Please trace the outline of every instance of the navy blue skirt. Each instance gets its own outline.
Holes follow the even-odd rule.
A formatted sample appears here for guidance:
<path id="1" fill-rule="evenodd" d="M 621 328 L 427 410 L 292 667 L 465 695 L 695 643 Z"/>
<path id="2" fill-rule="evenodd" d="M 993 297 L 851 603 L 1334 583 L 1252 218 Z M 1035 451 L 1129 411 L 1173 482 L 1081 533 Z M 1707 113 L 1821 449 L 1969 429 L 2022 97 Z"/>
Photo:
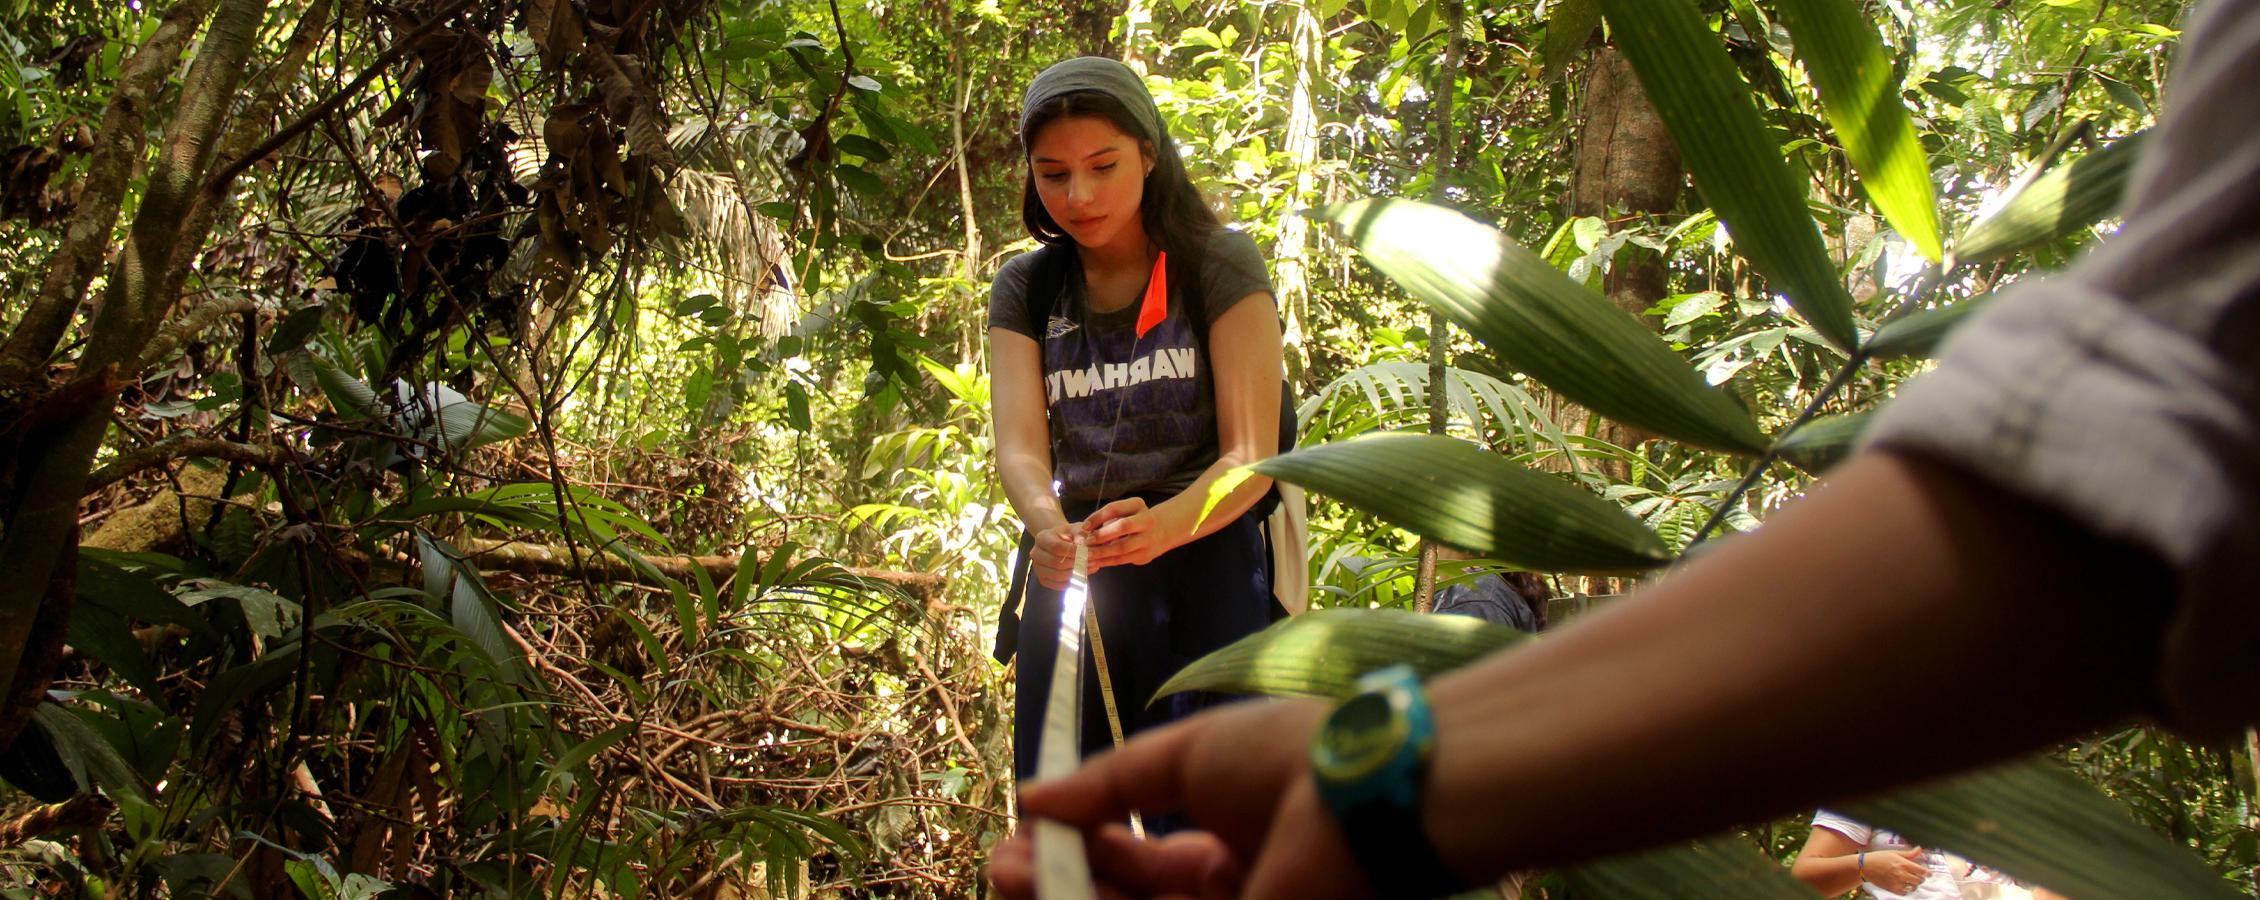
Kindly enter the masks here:
<path id="1" fill-rule="evenodd" d="M 1190 662 L 1267 626 L 1283 613 L 1271 594 L 1270 559 L 1259 517 L 1249 513 L 1211 535 L 1172 550 L 1144 566 L 1114 566 L 1092 575 L 1091 592 L 1122 727 L 1126 736 L 1172 722 L 1233 698 L 1205 692 L 1181 692 L 1148 705 L 1158 687 Z M 1044 587 L 1028 578 L 1018 630 L 1014 747 L 1015 774 L 1023 781 L 1033 776 L 1039 753 L 1044 707 L 1056 655 L 1062 592 Z M 1113 745 L 1088 639 L 1083 662 L 1083 709 L 1080 750 L 1086 758 Z"/>

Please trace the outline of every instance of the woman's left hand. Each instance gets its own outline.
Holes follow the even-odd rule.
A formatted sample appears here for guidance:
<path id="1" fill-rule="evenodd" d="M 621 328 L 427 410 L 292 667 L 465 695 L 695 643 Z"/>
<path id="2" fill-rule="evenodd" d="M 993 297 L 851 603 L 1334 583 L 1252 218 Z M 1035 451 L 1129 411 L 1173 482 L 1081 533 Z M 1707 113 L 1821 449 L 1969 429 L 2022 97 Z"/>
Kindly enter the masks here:
<path id="1" fill-rule="evenodd" d="M 1084 522 L 1089 548 L 1088 562 L 1090 570 L 1096 571 L 1107 566 L 1146 564 L 1174 547 L 1157 511 L 1150 508 L 1142 498 L 1131 497 L 1109 503 L 1092 514 Z"/>

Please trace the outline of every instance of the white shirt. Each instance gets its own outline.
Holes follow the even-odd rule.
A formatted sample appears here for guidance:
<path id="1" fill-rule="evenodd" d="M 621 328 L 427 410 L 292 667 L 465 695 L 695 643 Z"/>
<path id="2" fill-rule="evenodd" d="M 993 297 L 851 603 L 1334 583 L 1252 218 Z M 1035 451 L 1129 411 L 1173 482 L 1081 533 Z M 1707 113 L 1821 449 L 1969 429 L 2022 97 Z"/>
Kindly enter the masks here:
<path id="1" fill-rule="evenodd" d="M 1930 870 L 1929 876 L 1912 890 L 1905 893 L 1893 893 L 1863 879 L 1861 889 L 1866 896 L 1880 900 L 1961 900 L 1962 894 L 1954 868 L 1955 858 L 1948 854 L 1927 850 L 1922 860 Z M 1839 833 L 1867 852 L 1911 849 L 1914 845 L 1894 832 L 1873 829 L 1866 825 L 1826 810 L 1816 812 L 1812 825 Z"/>

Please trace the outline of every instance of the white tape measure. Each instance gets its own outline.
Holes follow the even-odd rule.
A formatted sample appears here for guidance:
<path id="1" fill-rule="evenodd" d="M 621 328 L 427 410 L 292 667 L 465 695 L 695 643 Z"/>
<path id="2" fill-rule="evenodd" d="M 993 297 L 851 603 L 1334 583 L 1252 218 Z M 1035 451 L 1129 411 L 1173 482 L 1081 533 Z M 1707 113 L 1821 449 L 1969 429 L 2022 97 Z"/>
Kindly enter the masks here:
<path id="1" fill-rule="evenodd" d="M 1062 598 L 1059 632 L 1051 678 L 1045 703 L 1040 753 L 1035 771 L 1038 781 L 1070 775 L 1080 764 L 1081 691 L 1084 627 L 1089 599 L 1087 547 L 1079 542 L 1075 545 L 1072 571 Z M 1081 833 L 1074 827 L 1046 819 L 1031 822 L 1034 831 L 1036 890 L 1041 900 L 1096 900 Z"/>

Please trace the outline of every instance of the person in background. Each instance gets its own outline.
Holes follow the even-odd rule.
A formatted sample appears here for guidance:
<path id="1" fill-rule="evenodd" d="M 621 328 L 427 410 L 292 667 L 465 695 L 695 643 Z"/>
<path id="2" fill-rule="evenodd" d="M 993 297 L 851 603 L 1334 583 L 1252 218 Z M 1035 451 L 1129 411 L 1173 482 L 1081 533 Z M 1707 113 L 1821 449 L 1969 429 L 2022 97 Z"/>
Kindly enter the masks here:
<path id="1" fill-rule="evenodd" d="M 1912 380 L 1870 426 L 1864 449 L 1754 532 L 1721 543 L 1650 587 L 1527 644 L 1422 684 L 1380 683 L 1342 706 L 1304 699 L 1235 704 L 1150 733 L 1056 781 L 1024 787 L 1020 813 L 1086 828 L 1095 876 L 1122 894 L 1297 898 L 1433 896 L 1522 867 L 1552 865 L 1684 839 L 1795 809 L 1821 806 L 2035 751 L 2084 732 L 2145 715 L 2201 740 L 2227 738 L 2260 719 L 2260 478 L 2260 116 L 2242 115 L 2260 78 L 2260 0 L 2212 0 L 2190 13 L 2162 110 L 2130 178 L 2122 230 L 2062 273 L 2005 287 L 1945 342 L 1937 370 Z M 1146 842 L 1105 826 L 1127 810 L 1186 810 L 1197 829 Z M 1030 896 L 1033 860 L 1027 840 L 994 851 L 990 877 L 1005 897 Z M 1401 762 L 1352 773 L 1311 763 L 1355 749 L 1363 736 Z M 1941 741 L 1928 707 L 1902 698 L 1948 696 L 1978 716 Z M 1368 727 L 1378 722 L 1425 726 L 1430 752 Z M 2036 656 L 2078 664 L 2033 666 Z"/>
<path id="2" fill-rule="evenodd" d="M 1431 609 L 1433 613 L 1465 615 L 1508 626 L 1526 633 L 1535 633 L 1546 627 L 1545 600 L 1550 593 L 1541 577 L 1529 572 L 1502 571 L 1484 573 L 1464 582 L 1447 585 L 1436 590 Z M 1466 560 L 1471 558 L 1468 553 L 1439 546 L 1438 560 Z"/>
<path id="3" fill-rule="evenodd" d="M 1058 634 L 1062 597 L 1076 544 L 1087 544 L 1091 591 L 1114 702 L 1108 709 L 1091 659 L 1084 664 L 1083 753 L 1111 747 L 1110 714 L 1128 735 L 1174 720 L 1217 700 L 1212 694 L 1178 694 L 1147 705 L 1156 688 L 1185 664 L 1269 624 L 1279 612 L 1270 590 L 1270 557 L 1259 525 L 1272 482 L 1255 476 L 1207 504 L 1209 489 L 1223 473 L 1270 456 L 1279 442 L 1283 370 L 1280 324 L 1263 262 L 1250 236 L 1223 227 L 1198 191 L 1141 77 L 1119 61 L 1089 56 L 1057 63 L 1035 77 L 1024 96 L 1020 133 L 1028 164 L 1022 207 L 1025 224 L 1043 248 L 1008 260 L 993 281 L 988 314 L 997 465 L 1008 499 L 1030 534 L 1022 554 L 1034 577 L 1007 604 L 998 657 L 1017 652 L 1014 769 L 1022 780 L 1033 774 Z"/>
<path id="4" fill-rule="evenodd" d="M 2063 900 L 2058 894 L 2025 886 L 2005 876 L 1950 853 L 1917 847 L 1893 831 L 1877 829 L 1834 812 L 1824 809 L 1814 815 L 1812 831 L 1791 868 L 1792 875 L 1824 896 L 1841 895 L 1857 887 L 1865 896 L 1880 900 Z"/>

